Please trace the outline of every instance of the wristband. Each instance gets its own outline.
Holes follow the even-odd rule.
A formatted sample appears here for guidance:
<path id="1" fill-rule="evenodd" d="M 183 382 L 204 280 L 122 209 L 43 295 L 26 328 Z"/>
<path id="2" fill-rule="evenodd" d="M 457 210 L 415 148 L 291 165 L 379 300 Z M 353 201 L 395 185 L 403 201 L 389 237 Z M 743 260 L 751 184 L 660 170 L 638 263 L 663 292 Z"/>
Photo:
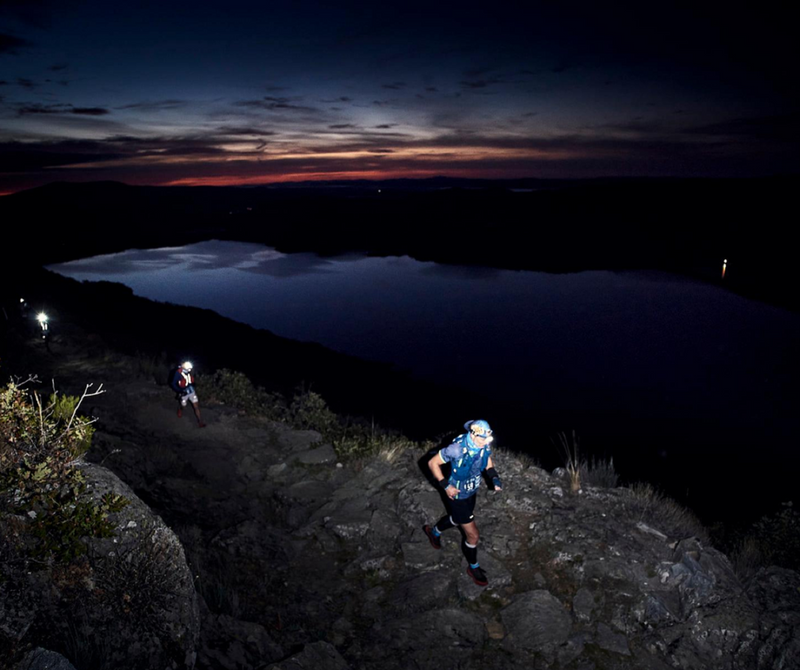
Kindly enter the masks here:
<path id="1" fill-rule="evenodd" d="M 502 488 L 501 481 L 497 472 L 495 468 L 491 467 L 486 470 L 486 474 L 491 480 L 494 488 Z"/>
<path id="2" fill-rule="evenodd" d="M 449 488 L 449 480 L 445 479 L 443 479 L 438 482 L 438 484 L 441 489 L 446 491 L 447 488 Z"/>

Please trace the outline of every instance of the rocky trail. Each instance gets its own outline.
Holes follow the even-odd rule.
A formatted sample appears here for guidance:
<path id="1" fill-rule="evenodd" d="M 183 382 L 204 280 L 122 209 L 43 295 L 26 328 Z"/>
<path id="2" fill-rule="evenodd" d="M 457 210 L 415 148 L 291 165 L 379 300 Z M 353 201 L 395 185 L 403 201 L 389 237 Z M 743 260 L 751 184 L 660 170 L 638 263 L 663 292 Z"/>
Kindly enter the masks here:
<path id="1" fill-rule="evenodd" d="M 95 353 L 82 339 L 63 337 L 58 353 L 41 358 L 45 370 L 73 394 L 87 382 L 103 383 L 106 394 L 89 400 L 84 410 L 99 418 L 90 460 L 111 470 L 173 529 L 182 543 L 198 595 L 197 668 L 241 669 L 448 668 L 547 668 L 583 670 L 609 668 L 749 668 L 789 670 L 800 667 L 800 574 L 777 568 L 764 569 L 745 585 L 738 580 L 727 558 L 694 535 L 691 528 L 656 499 L 628 489 L 586 488 L 572 495 L 563 480 L 503 452 L 495 459 L 505 485 L 502 494 L 481 490 L 476 514 L 481 533 L 480 560 L 491 581 L 486 588 L 477 587 L 467 575 L 457 530 L 445 533 L 441 552 L 432 548 L 421 528 L 444 514 L 442 500 L 420 471 L 421 453 L 389 449 L 372 458 L 342 463 L 317 433 L 242 414 L 235 408 L 203 403 L 202 375 L 198 387 L 206 428 L 198 428 L 190 409 L 179 419 L 171 390 L 138 372 L 126 357 Z"/>

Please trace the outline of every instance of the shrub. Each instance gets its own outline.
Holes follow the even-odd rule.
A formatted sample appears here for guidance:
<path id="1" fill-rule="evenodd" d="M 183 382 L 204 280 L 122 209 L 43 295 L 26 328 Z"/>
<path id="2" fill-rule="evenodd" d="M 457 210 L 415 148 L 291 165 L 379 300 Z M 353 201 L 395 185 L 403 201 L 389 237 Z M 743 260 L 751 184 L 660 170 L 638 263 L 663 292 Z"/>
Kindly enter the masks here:
<path id="1" fill-rule="evenodd" d="M 588 462 L 584 460 L 580 462 L 580 480 L 590 485 L 605 488 L 617 488 L 619 477 L 615 470 L 614 465 L 613 458 L 606 460 L 593 458 Z"/>
<path id="2" fill-rule="evenodd" d="M 360 458 L 377 454 L 387 454 L 394 458 L 403 450 L 418 446 L 398 433 L 385 430 L 375 424 L 357 420 L 346 420 L 331 411 L 323 397 L 314 391 L 299 388 L 289 403 L 280 395 L 268 392 L 261 387 L 257 387 L 241 372 L 223 369 L 206 378 L 205 387 L 208 400 L 228 405 L 254 416 L 261 416 L 277 421 L 282 421 L 297 429 L 314 430 L 320 433 L 323 439 L 333 444 L 338 456 L 344 459 Z"/>
<path id="3" fill-rule="evenodd" d="M 68 562 L 86 551 L 82 537 L 109 537 L 114 527 L 108 517 L 129 502 L 121 496 L 106 493 L 99 502 L 92 501 L 87 493 L 84 477 L 76 465 L 89 447 L 94 429 L 91 420 L 77 414 L 83 398 L 103 393 L 102 388 L 90 393 L 88 386 L 80 398 L 53 394 L 45 405 L 38 393 L 30 393 L 12 381 L 0 393 L 0 513 L 16 515 L 27 519 L 28 532 L 22 534 L 26 539 L 29 555 L 43 561 Z"/>
<path id="4" fill-rule="evenodd" d="M 339 458 L 360 458 L 377 455 L 391 463 L 397 460 L 401 453 L 408 450 L 417 449 L 418 445 L 398 433 L 384 430 L 373 424 L 370 428 L 355 425 L 350 427 L 334 440 L 333 445 Z"/>
<path id="5" fill-rule="evenodd" d="M 579 440 L 574 430 L 570 438 L 563 431 L 557 435 L 558 441 L 556 445 L 564 463 L 564 471 L 572 493 L 579 492 L 584 484 L 608 488 L 616 488 L 619 478 L 614 468 L 613 458 L 605 460 L 592 457 L 591 461 L 588 461 L 580 455 L 578 446 Z"/>
<path id="6" fill-rule="evenodd" d="M 302 391 L 295 395 L 289 408 L 290 420 L 293 425 L 300 429 L 315 430 L 322 434 L 325 439 L 333 440 L 341 431 L 339 420 L 336 414 L 330 410 L 322 396 L 312 391 Z"/>
<path id="7" fill-rule="evenodd" d="M 794 570 L 800 570 L 800 515 L 793 507 L 792 502 L 783 503 L 781 510 L 764 516 L 754 523 L 738 543 L 731 556 L 735 569 L 740 578 L 746 579 L 756 572 L 758 568 L 774 565 Z"/>
<path id="8" fill-rule="evenodd" d="M 666 496 L 649 484 L 645 483 L 638 483 L 627 489 L 630 493 L 625 499 L 626 509 L 637 521 L 641 521 L 674 538 L 696 537 L 705 542 L 709 542 L 709 536 L 706 529 L 693 512 Z"/>
<path id="9" fill-rule="evenodd" d="M 255 386 L 246 375 L 240 372 L 227 369 L 221 369 L 204 379 L 203 389 L 210 401 L 234 407 L 241 411 L 253 416 L 261 416 L 274 420 L 284 420 L 288 418 L 289 410 L 284 399 L 280 394 L 268 392 L 261 387 Z"/>

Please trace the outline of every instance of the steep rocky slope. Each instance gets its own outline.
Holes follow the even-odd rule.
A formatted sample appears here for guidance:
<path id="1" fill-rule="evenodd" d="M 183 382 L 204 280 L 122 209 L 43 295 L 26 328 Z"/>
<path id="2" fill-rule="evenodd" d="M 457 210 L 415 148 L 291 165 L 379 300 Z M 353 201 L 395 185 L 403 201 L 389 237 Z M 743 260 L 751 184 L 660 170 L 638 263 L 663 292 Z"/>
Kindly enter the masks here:
<path id="1" fill-rule="evenodd" d="M 185 548 L 200 596 L 201 619 L 197 655 L 197 668 L 409 668 L 475 667 L 520 668 L 800 668 L 800 575 L 776 568 L 762 571 L 746 585 L 739 582 L 726 557 L 692 534 L 693 527 L 657 498 L 639 490 L 587 488 L 571 495 L 563 480 L 505 453 L 496 456 L 506 489 L 500 494 L 481 490 L 478 509 L 482 564 L 491 578 L 488 588 L 479 588 L 467 577 L 456 530 L 445 535 L 442 551 L 432 549 L 420 526 L 442 516 L 442 501 L 419 467 L 425 454 L 388 449 L 376 457 L 343 464 L 319 434 L 240 414 L 234 407 L 202 407 L 208 427 L 200 430 L 189 416 L 178 420 L 170 390 L 136 374 L 124 356 L 100 361 L 75 352 L 52 363 L 60 382 L 105 381 L 108 391 L 91 410 L 100 417 L 92 457 L 113 470 L 175 530 Z"/>
<path id="2" fill-rule="evenodd" d="M 677 509 L 645 490 L 591 488 L 572 495 L 564 480 L 501 450 L 496 459 L 505 484 L 502 494 L 481 490 L 477 515 L 481 532 L 481 562 L 491 579 L 488 588 L 478 588 L 466 574 L 457 531 L 446 533 L 442 551 L 432 549 L 420 526 L 443 515 L 442 499 L 424 476 L 425 453 L 387 447 L 379 456 L 343 462 L 318 433 L 243 414 L 235 407 L 202 405 L 207 427 L 200 430 L 190 415 L 177 418 L 172 393 L 136 362 L 77 330 L 63 334 L 48 352 L 37 342 L 25 364 L 55 378 L 60 389 L 75 392 L 88 382 L 103 383 L 108 391 L 84 409 L 99 418 L 90 459 L 111 469 L 180 537 L 198 594 L 199 623 L 180 639 L 192 641 L 181 653 L 180 663 L 203 669 L 308 668 L 567 668 L 775 668 L 785 670 L 800 667 L 800 575 L 776 568 L 762 570 L 746 583 L 739 582 L 727 558 L 704 541 L 700 529 Z M 92 663 L 89 667 L 144 668 L 136 647 L 126 659 L 115 653 L 112 664 Z M 187 574 L 162 588 L 168 594 L 178 585 L 186 592 Z M 192 621 L 192 605 L 182 609 Z M 158 613 L 169 619 L 172 608 Z M 3 627 L 11 620 L 4 609 Z"/>

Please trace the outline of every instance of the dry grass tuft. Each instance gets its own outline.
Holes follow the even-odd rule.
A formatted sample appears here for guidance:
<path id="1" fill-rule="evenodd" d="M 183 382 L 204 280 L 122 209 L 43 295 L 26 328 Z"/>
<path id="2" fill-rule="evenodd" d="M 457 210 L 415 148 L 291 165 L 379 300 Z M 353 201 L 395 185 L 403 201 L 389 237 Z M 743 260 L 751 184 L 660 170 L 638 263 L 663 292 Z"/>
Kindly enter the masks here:
<path id="1" fill-rule="evenodd" d="M 572 430 L 571 439 L 563 432 L 558 433 L 557 437 L 558 441 L 556 445 L 563 460 L 571 493 L 576 493 L 581 490 L 581 475 L 584 464 L 579 457 L 578 440 L 576 433 Z"/>
<path id="2" fill-rule="evenodd" d="M 627 489 L 630 493 L 625 500 L 627 510 L 637 521 L 641 521 L 674 539 L 681 539 L 694 536 L 704 542 L 709 542 L 709 533 L 693 512 L 660 492 L 649 483 L 638 483 Z"/>

